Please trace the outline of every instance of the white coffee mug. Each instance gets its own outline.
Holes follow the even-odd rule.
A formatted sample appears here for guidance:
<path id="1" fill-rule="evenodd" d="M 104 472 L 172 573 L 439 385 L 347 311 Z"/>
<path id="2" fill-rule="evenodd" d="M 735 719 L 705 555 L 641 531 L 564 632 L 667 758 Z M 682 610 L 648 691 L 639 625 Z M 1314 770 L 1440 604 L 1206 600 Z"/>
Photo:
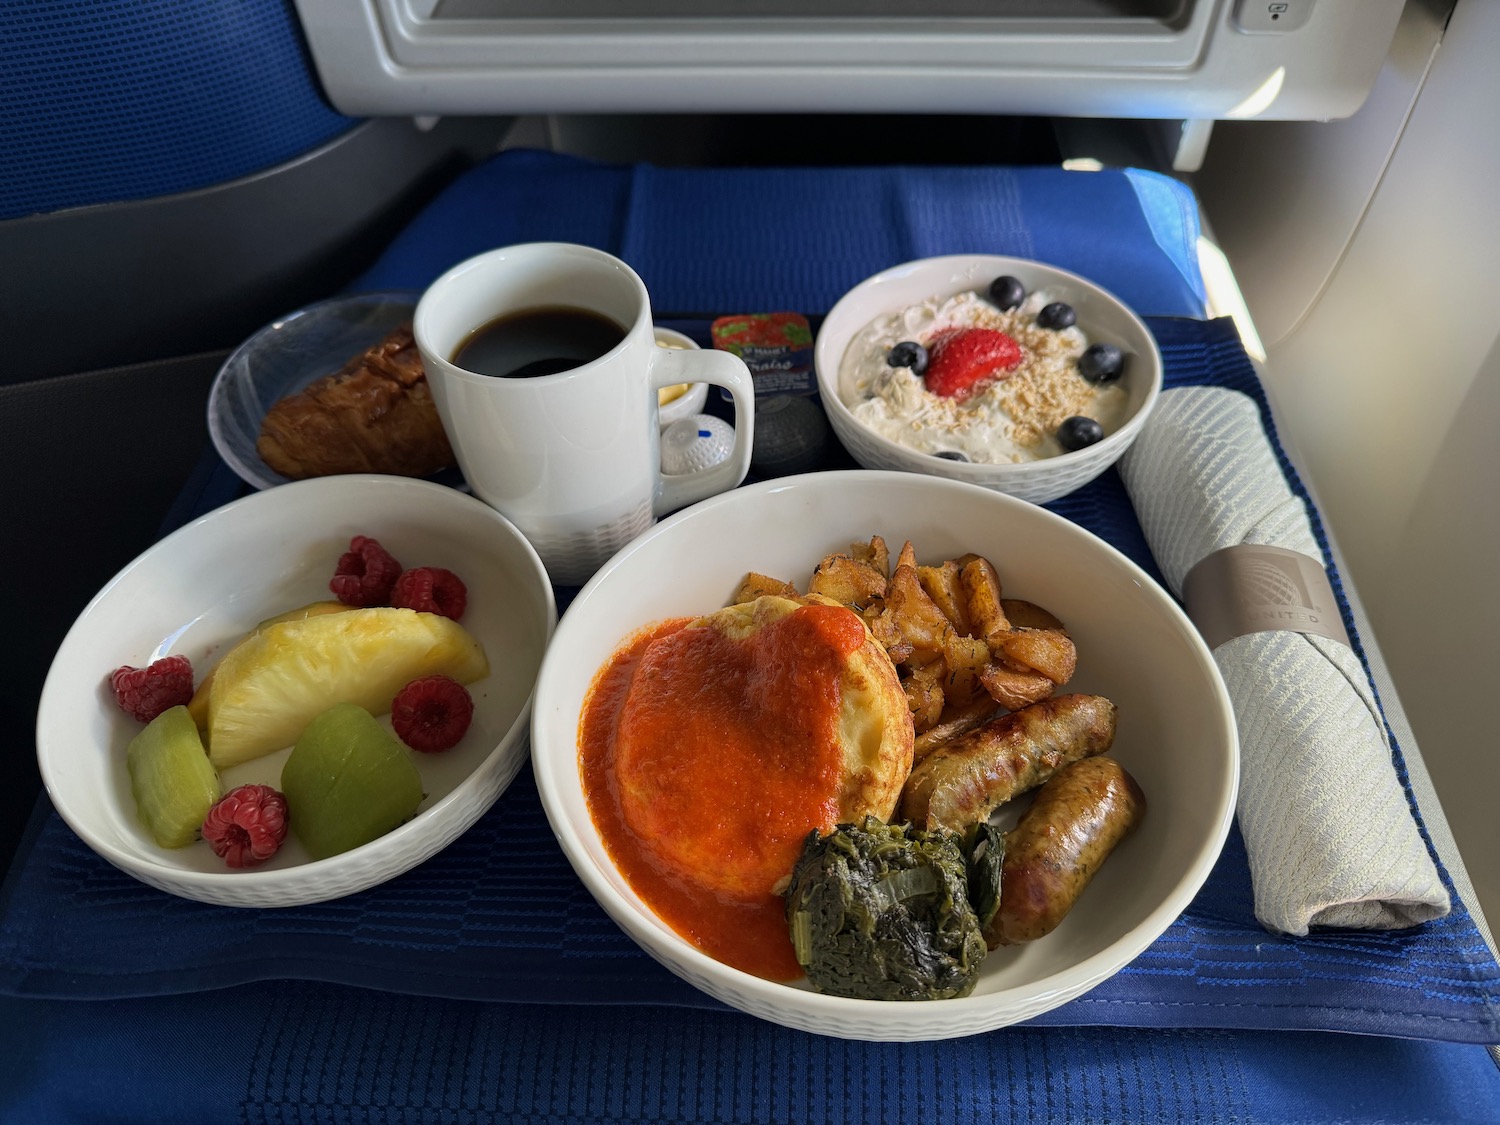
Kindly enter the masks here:
<path id="1" fill-rule="evenodd" d="M 752 450 L 754 398 L 751 376 L 741 359 L 721 351 L 658 348 L 647 291 L 639 276 L 624 262 L 594 248 L 564 243 L 530 243 L 494 249 L 456 265 L 425 290 L 414 313 L 413 330 L 439 414 L 460 467 L 474 494 L 512 521 L 536 548 L 555 584 L 581 585 L 615 552 L 666 513 L 737 486 L 747 474 Z M 580 309 L 607 317 L 624 330 L 624 340 L 604 354 L 571 370 L 524 378 L 497 377 L 466 370 L 452 362 L 457 351 L 477 330 L 510 313 L 546 308 Z M 735 442 L 728 459 L 706 469 L 673 477 L 661 474 L 657 388 L 700 381 L 727 388 L 734 403 Z"/>

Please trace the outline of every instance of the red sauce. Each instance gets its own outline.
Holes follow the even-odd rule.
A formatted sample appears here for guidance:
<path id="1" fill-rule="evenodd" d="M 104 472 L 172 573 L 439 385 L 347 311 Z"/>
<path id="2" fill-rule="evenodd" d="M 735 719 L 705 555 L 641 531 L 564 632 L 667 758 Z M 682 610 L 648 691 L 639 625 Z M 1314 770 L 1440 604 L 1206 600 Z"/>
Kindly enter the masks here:
<path id="1" fill-rule="evenodd" d="M 809 830 L 830 830 L 836 822 L 843 753 L 838 732 L 842 664 L 865 642 L 865 627 L 852 612 L 838 607 L 804 606 L 738 642 L 711 628 L 686 629 L 687 619 L 662 622 L 636 635 L 614 654 L 591 687 L 579 726 L 580 764 L 591 815 L 612 857 L 636 893 L 672 928 L 707 954 L 730 965 L 769 979 L 790 980 L 802 976 L 787 933 L 782 900 L 771 888 L 790 871 Z"/>

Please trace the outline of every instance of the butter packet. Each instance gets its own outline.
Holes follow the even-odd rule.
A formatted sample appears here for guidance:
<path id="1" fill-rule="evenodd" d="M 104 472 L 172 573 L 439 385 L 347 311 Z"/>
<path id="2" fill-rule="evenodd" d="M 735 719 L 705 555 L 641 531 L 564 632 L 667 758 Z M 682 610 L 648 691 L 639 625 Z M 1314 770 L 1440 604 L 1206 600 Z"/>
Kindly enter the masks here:
<path id="1" fill-rule="evenodd" d="M 808 321 L 803 315 L 790 312 L 765 313 L 723 316 L 713 321 L 710 330 L 713 347 L 741 357 L 751 372 L 757 399 L 781 395 L 814 395 L 817 390 L 813 361 L 813 334 Z"/>

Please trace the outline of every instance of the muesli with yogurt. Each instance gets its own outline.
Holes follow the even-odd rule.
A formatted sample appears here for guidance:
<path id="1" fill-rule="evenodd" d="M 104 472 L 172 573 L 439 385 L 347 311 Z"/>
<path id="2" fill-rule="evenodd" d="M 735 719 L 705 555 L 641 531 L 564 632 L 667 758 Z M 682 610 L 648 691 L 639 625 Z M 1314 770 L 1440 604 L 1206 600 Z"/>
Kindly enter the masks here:
<path id="1" fill-rule="evenodd" d="M 1124 422 L 1129 398 L 1119 381 L 1125 358 L 1114 345 L 1089 343 L 1071 307 L 1043 292 L 1027 293 L 1015 278 L 1001 277 L 983 294 L 969 290 L 950 297 L 934 297 L 872 321 L 853 338 L 840 363 L 840 392 L 856 418 L 873 431 L 914 451 L 982 463 L 1011 463 L 1049 458 L 1096 442 Z"/>

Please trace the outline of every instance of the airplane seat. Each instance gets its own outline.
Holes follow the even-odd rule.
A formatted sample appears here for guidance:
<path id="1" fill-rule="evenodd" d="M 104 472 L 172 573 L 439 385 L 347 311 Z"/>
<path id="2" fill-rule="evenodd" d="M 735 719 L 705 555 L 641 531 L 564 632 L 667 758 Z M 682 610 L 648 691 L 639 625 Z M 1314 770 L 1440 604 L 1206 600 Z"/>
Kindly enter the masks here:
<path id="1" fill-rule="evenodd" d="M 411 216 L 500 136 L 500 119 L 420 127 L 409 119 L 359 119 L 333 110 L 317 83 L 290 0 L 185 5 L 106 0 L 80 6 L 48 0 L 15 0 L 0 8 L 0 92 L 7 111 L 0 115 L 0 318 L 5 346 L 0 365 L 0 519 L 12 559 L 32 558 L 36 572 L 4 583 L 0 619 L 6 626 L 0 723 L 17 750 L 28 747 L 45 671 L 68 628 L 96 590 L 148 545 L 206 447 L 205 407 L 211 382 L 226 351 L 274 316 L 334 292 L 368 265 Z M 8 857 L 40 785 L 30 752 L 16 754 L 0 790 L 0 857 Z M 101 652 L 100 678 L 120 660 Z"/>

